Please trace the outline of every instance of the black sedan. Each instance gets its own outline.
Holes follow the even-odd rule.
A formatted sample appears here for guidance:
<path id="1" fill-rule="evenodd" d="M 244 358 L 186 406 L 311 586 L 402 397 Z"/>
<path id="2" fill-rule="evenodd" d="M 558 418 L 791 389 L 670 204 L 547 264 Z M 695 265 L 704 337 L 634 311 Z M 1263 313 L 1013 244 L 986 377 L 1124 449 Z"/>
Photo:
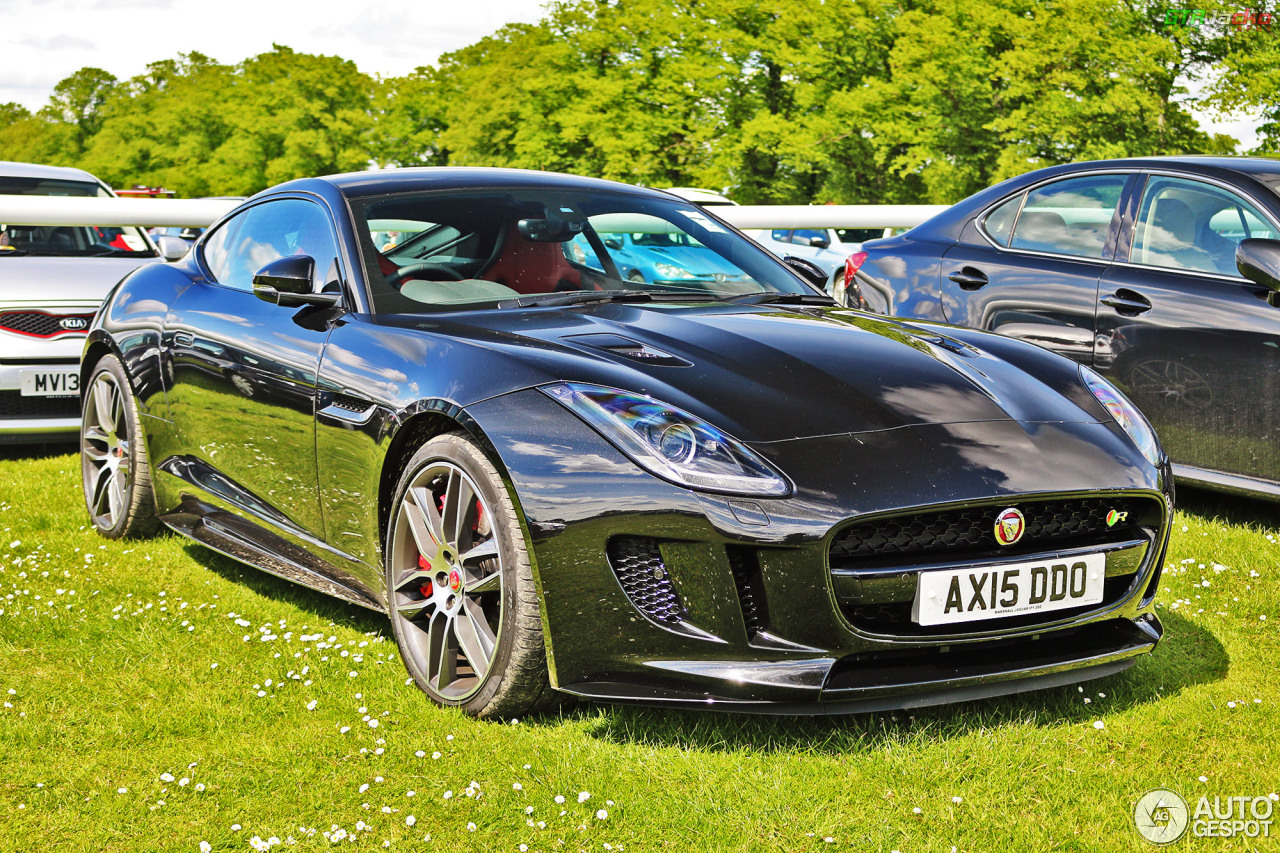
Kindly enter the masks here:
<path id="1" fill-rule="evenodd" d="M 897 316 L 945 321 L 1032 341 L 1094 368 L 1120 386 L 1153 423 L 1173 461 L 1177 477 L 1216 489 L 1280 498 L 1280 331 L 1280 159 L 1181 157 L 1088 162 L 1035 171 L 980 192 L 902 236 L 867 243 L 848 265 L 852 288 L 836 288 L 841 301 Z"/>
<path id="2" fill-rule="evenodd" d="M 808 713 L 920 705 L 1045 687 L 1118 672 L 1161 638 L 1152 603 L 1168 535 L 1171 499 L 1168 463 L 1145 420 L 1101 377 L 1040 348 L 985 333 L 898 322 L 839 307 L 781 262 L 708 212 L 663 192 L 567 176 L 503 170 L 426 169 L 296 180 L 255 196 L 210 229 L 180 263 L 143 268 L 120 283 L 94 322 L 84 354 L 83 484 L 91 522 L 107 537 L 146 534 L 164 526 L 251 565 L 389 615 L 408 671 L 431 699 L 487 718 L 527 713 L 568 694 L 598 699 Z M 660 285 L 628 282 L 610 253 L 618 234 L 667 234 L 708 248 L 738 273 L 719 279 L 671 274 Z"/>

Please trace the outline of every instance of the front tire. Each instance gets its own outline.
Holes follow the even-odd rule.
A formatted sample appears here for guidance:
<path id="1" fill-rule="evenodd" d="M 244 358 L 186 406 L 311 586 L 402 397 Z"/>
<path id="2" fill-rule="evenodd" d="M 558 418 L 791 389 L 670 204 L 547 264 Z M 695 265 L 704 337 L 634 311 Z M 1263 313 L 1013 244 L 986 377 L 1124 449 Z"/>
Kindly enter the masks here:
<path id="1" fill-rule="evenodd" d="M 84 394 L 81 431 L 82 486 L 90 519 L 99 533 L 110 539 L 146 537 L 154 534 L 160 528 L 151 484 L 149 462 L 136 402 L 121 362 L 113 355 L 107 355 L 96 364 Z"/>
<path id="2" fill-rule="evenodd" d="M 426 694 L 440 705 L 458 707 L 479 718 L 520 717 L 544 706 L 554 695 L 549 687 L 540 613 L 525 540 L 513 506 L 500 475 L 479 448 L 461 435 L 446 434 L 428 441 L 412 456 L 397 486 L 385 552 L 388 608 L 396 641 L 409 674 Z"/>

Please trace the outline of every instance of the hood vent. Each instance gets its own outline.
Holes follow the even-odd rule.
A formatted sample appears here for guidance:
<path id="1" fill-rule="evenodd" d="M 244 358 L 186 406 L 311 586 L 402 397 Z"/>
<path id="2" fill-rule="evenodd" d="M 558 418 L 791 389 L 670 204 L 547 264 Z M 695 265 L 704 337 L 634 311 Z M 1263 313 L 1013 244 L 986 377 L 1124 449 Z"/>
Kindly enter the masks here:
<path id="1" fill-rule="evenodd" d="M 587 334 L 563 337 L 562 340 L 567 343 L 600 351 L 641 363 L 662 366 L 685 367 L 692 366 L 691 362 L 651 346 L 619 335 L 609 334 Z"/>

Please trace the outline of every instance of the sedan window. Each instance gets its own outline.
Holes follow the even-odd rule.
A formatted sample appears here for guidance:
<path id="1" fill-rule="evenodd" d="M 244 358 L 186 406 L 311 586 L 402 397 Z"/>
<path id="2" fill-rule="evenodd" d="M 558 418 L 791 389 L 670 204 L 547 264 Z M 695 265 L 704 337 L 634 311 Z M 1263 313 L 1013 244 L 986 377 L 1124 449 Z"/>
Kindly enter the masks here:
<path id="1" fill-rule="evenodd" d="M 1102 258 L 1111 223 L 1128 176 L 1122 173 L 1071 178 L 1043 186 L 1028 193 L 1012 230 L 1011 248 L 1090 258 Z"/>
<path id="2" fill-rule="evenodd" d="M 1235 261 L 1236 245 L 1245 238 L 1276 238 L 1277 231 L 1255 207 L 1233 192 L 1202 182 L 1165 176 L 1153 176 L 1147 184 L 1135 229 L 1131 261 L 1140 264 L 1238 276 Z"/>

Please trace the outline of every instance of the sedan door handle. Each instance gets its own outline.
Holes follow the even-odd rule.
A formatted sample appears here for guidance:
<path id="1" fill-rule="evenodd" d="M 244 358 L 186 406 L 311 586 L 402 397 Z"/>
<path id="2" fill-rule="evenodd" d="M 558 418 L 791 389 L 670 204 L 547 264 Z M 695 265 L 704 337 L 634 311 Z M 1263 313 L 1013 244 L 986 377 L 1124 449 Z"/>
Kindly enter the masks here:
<path id="1" fill-rule="evenodd" d="M 988 277 L 982 271 L 975 268 L 966 266 L 949 274 L 948 279 L 958 284 L 964 290 L 976 290 L 988 284 Z"/>
<path id="2" fill-rule="evenodd" d="M 175 332 L 173 338 L 174 344 L 181 347 L 190 347 L 194 345 L 194 335 L 187 332 Z"/>
<path id="3" fill-rule="evenodd" d="M 1142 295 L 1133 291 L 1125 289 L 1121 289 L 1116 292 L 1101 299 L 1101 303 L 1113 308 L 1120 314 L 1131 316 L 1149 311 L 1152 307 L 1152 303 Z"/>

